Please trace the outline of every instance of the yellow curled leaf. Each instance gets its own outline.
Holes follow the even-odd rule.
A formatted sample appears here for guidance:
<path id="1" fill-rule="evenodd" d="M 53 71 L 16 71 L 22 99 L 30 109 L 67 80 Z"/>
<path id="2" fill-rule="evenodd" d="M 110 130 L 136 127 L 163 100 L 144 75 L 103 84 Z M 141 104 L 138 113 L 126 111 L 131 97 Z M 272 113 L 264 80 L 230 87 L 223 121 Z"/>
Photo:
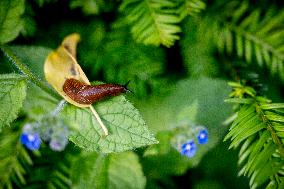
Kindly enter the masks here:
<path id="1" fill-rule="evenodd" d="M 48 82 L 65 100 L 74 105 L 80 107 L 88 107 L 91 105 L 80 104 L 76 102 L 66 95 L 63 90 L 63 86 L 66 80 L 66 79 L 73 78 L 90 85 L 90 83 L 88 79 L 85 74 L 76 60 L 76 48 L 80 38 L 79 34 L 73 33 L 75 34 L 68 35 L 63 41 L 56 51 L 51 52 L 47 57 L 45 61 L 44 68 L 45 77 Z"/>

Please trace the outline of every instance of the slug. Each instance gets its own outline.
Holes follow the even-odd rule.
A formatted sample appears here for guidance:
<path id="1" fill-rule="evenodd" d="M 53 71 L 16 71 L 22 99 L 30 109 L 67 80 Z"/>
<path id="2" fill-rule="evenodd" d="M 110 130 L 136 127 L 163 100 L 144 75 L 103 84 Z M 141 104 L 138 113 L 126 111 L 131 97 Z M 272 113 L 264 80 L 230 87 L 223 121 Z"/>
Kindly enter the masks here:
<path id="1" fill-rule="evenodd" d="M 71 99 L 80 104 L 91 104 L 98 101 L 110 96 L 117 96 L 123 93 L 130 91 L 130 90 L 126 88 L 130 81 L 128 81 L 125 85 L 113 84 L 102 84 L 91 86 L 93 85 L 88 85 L 76 79 L 71 78 L 66 80 L 63 86 L 63 90 Z"/>

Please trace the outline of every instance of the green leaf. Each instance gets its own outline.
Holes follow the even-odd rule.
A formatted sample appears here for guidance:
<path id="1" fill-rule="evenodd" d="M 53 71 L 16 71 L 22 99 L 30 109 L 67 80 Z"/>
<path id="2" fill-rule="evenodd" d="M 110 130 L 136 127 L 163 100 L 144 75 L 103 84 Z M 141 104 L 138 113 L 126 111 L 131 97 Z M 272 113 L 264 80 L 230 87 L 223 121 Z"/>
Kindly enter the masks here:
<path id="1" fill-rule="evenodd" d="M 25 7 L 24 6 L 24 0 L 1 0 L 0 3 L 0 44 L 3 44 L 13 40 L 14 39 L 19 35 L 19 33 L 23 27 L 23 22 L 21 18 L 21 16 L 24 12 Z"/>
<path id="2" fill-rule="evenodd" d="M 83 12 L 87 15 L 95 14 L 95 15 L 99 14 L 100 10 L 99 3 L 102 2 L 103 4 L 103 1 L 87 0 L 72 0 L 70 3 L 70 8 L 73 9 L 80 7 L 82 7 Z"/>
<path id="3" fill-rule="evenodd" d="M 237 54 L 238 57 L 245 60 L 246 62 L 251 63 L 255 62 L 262 67 L 266 64 L 272 74 L 277 73 L 283 80 L 283 62 L 284 58 L 283 49 L 283 32 L 284 28 L 283 26 L 284 16 L 283 9 L 276 10 L 273 6 L 269 6 L 265 9 L 255 8 L 253 11 L 247 1 L 231 1 L 213 10 L 216 11 L 223 11 L 214 19 L 218 22 L 219 28 L 219 32 L 214 32 L 218 35 L 224 36 L 229 35 L 225 32 L 229 31 L 233 37 L 233 51 L 231 48 L 232 44 L 227 42 L 226 38 L 223 39 L 220 46 L 225 46 L 228 54 L 232 55 Z M 220 42 L 220 37 L 217 36 L 215 41 L 218 45 Z"/>
<path id="4" fill-rule="evenodd" d="M 139 164 L 139 160 L 137 156 L 137 155 L 132 152 L 126 152 L 124 153 L 111 155 L 110 158 L 109 163 L 108 178 L 109 182 L 108 186 L 110 189 L 115 188 L 119 189 L 121 188 L 138 189 L 142 189 L 145 187 L 146 183 L 146 179 L 143 174 L 141 165 Z"/>
<path id="5" fill-rule="evenodd" d="M 266 142 L 270 138 L 269 133 L 268 131 L 264 131 L 260 137 L 260 138 L 257 142 L 252 151 L 250 154 L 248 161 L 248 163 L 244 166 L 246 170 L 245 173 L 246 174 L 251 170 L 251 166 L 252 166 L 254 162 L 258 157 L 257 155 L 260 153 L 263 147 L 263 146 Z"/>
<path id="6" fill-rule="evenodd" d="M 245 98 L 247 99 L 237 98 L 231 98 L 229 99 L 225 99 L 225 102 L 232 103 L 245 104 L 249 104 L 253 103 L 253 99 Z"/>
<path id="7" fill-rule="evenodd" d="M 15 121 L 11 124 L 13 124 L 13 129 L 9 128 L 4 128 L 0 135 L 0 163 L 1 161 L 0 168 L 0 188 L 11 188 L 12 184 L 16 188 L 15 183 L 19 189 L 24 184 L 26 184 L 26 179 L 25 177 L 27 172 L 27 168 L 31 166 L 33 162 L 30 155 L 26 150 L 19 140 L 20 134 L 21 134 L 21 130 L 19 126 L 20 122 Z"/>
<path id="8" fill-rule="evenodd" d="M 119 96 L 102 101 L 94 105 L 102 120 L 111 133 L 105 139 L 102 135 L 101 129 L 92 113 L 88 110 L 79 108 L 69 104 L 64 110 L 61 115 L 69 125 L 76 129 L 75 133 L 70 138 L 75 144 L 88 150 L 96 150 L 104 153 L 117 152 L 134 149 L 143 146 L 157 143 L 156 139 L 151 135 L 144 121 L 139 113 L 130 102 L 127 101 L 123 96 Z M 59 100 L 48 94 L 38 88 L 31 87 L 28 96 L 29 97 L 25 104 L 25 110 L 31 118 L 38 120 L 44 115 L 52 111 L 53 111 Z M 39 80 L 43 80 L 42 72 L 37 69 L 43 69 L 42 65 L 45 57 L 42 54 L 48 53 L 49 49 L 30 47 L 13 47 L 15 48 L 10 48 L 13 53 L 17 55 L 18 61 L 20 60 L 26 63 L 24 66 L 29 69 L 29 73 L 39 76 Z M 26 54 L 18 55 L 21 49 L 28 53 Z"/>
<path id="9" fill-rule="evenodd" d="M 254 184 L 252 184 L 256 186 L 260 186 L 266 181 L 267 181 L 270 176 L 273 175 L 277 174 L 277 173 L 281 168 L 283 166 L 283 162 L 279 163 L 280 162 L 269 163 L 271 162 L 264 164 L 263 168 L 257 172 L 255 177 L 253 181 Z M 283 187 L 279 187 L 277 188 L 281 188 Z M 254 186 L 251 187 L 254 188 Z"/>
<path id="10" fill-rule="evenodd" d="M 48 48 L 39 46 L 9 46 L 9 50 L 11 50 L 20 61 L 40 80 L 45 81 L 45 79 L 43 71 L 43 65 L 44 61 L 47 56 L 52 50 Z"/>
<path id="11" fill-rule="evenodd" d="M 186 1 L 182 1 L 182 4 L 180 8 L 181 13 L 181 17 L 183 18 L 188 15 L 196 16 L 194 15 L 196 15 L 206 8 L 206 4 L 201 0 L 184 0 Z"/>
<path id="12" fill-rule="evenodd" d="M 261 108 L 265 110 L 276 109 L 284 109 L 284 103 L 272 103 L 268 104 L 265 104 L 261 105 Z"/>
<path id="13" fill-rule="evenodd" d="M 70 164 L 75 160 L 75 155 L 78 155 L 77 149 L 73 148 L 68 148 L 72 146 L 68 146 L 63 152 L 59 153 L 50 149 L 47 145 L 43 144 L 42 143 L 40 151 L 37 155 L 34 151 L 32 157 L 33 162 L 33 166 L 28 167 L 26 176 L 25 174 L 26 184 L 18 188 L 30 188 L 34 189 L 38 188 L 59 189 L 64 189 L 71 188 L 72 180 L 71 182 L 70 173 L 71 168 Z"/>
<path id="14" fill-rule="evenodd" d="M 102 120 L 110 132 L 109 136 L 103 138 L 103 133 L 97 121 L 89 109 L 84 109 L 69 105 L 64 109 L 61 115 L 65 118 L 66 122 L 70 124 L 76 131 L 70 138 L 76 145 L 90 151 L 99 151 L 105 153 L 126 151 L 127 150 L 131 150 L 139 147 L 157 143 L 156 139 L 151 135 L 144 121 L 139 113 L 130 102 L 127 101 L 124 96 L 119 96 L 98 103 L 94 105 Z"/>
<path id="15" fill-rule="evenodd" d="M 103 12 L 110 12 L 115 7 L 114 3 L 111 2 L 113 1 L 97 0 L 71 0 L 70 3 L 70 8 L 72 9 L 81 8 L 83 13 L 86 15 L 97 15 Z"/>
<path id="16" fill-rule="evenodd" d="M 246 130 L 243 130 L 242 133 L 239 134 L 234 140 L 231 144 L 229 148 L 232 146 L 237 147 L 242 141 L 246 139 L 250 136 L 253 135 L 266 127 L 265 126 L 263 123 L 258 123 L 260 124 L 255 124 L 250 128 Z"/>
<path id="17" fill-rule="evenodd" d="M 4 75 L 0 75 L 0 85 L 2 86 L 0 89 L 0 102 L 1 100 L 0 107 L 0 129 L 5 126 L 10 124 L 16 118 L 19 111 L 22 106 L 24 100 L 26 96 L 26 77 L 23 76 L 18 74 L 2 74 Z"/>
<path id="18" fill-rule="evenodd" d="M 251 136 L 246 140 L 245 141 L 241 147 L 241 148 L 239 152 L 239 158 L 238 163 L 239 165 L 243 164 L 244 160 L 246 160 L 252 151 L 254 146 L 255 146 L 256 142 L 254 144 L 253 138 L 254 140 L 255 136 Z M 244 173 L 241 173 L 238 175 L 242 174 Z"/>
<path id="19" fill-rule="evenodd" d="M 76 189 L 85 188 L 106 188 L 106 181 L 108 165 L 108 159 L 104 155 L 100 155 L 96 153 L 82 153 L 81 155 L 77 157 L 75 161 L 72 164 L 70 173 L 71 171 L 72 188 Z"/>
<path id="20" fill-rule="evenodd" d="M 143 189 L 146 184 L 146 179 L 143 173 L 142 168 L 139 162 L 138 156 L 132 152 L 126 152 L 118 154 L 111 154 L 106 156 L 93 153 L 85 153 L 74 162 L 71 173 L 71 177 L 74 184 L 73 188 L 77 189 L 86 188 L 95 188 L 118 189 L 124 188 L 135 189 Z"/>
<path id="21" fill-rule="evenodd" d="M 264 149 L 260 152 L 259 151 L 258 155 L 252 162 L 252 164 L 250 170 L 248 174 L 250 175 L 254 173 L 252 172 L 256 172 L 256 170 L 261 169 L 264 165 L 263 161 L 264 162 L 268 162 L 268 161 L 271 157 L 274 152 L 275 154 L 275 151 L 277 147 L 272 141 L 267 142 L 269 143 L 264 145 Z"/>
<path id="22" fill-rule="evenodd" d="M 269 113 L 271 114 L 267 114 L 266 116 L 269 120 L 273 121 L 280 122 L 284 123 L 284 116 L 279 115 L 274 113 Z"/>
<path id="23" fill-rule="evenodd" d="M 138 42 L 142 42 L 145 44 L 149 44 L 158 45 L 162 44 L 168 47 L 172 46 L 175 41 L 179 39 L 178 33 L 182 31 L 178 25 L 181 20 L 178 14 L 177 15 L 178 11 L 175 3 L 169 0 L 160 1 L 150 0 L 124 0 L 120 7 L 121 12 L 126 13 L 126 21 L 133 25 L 131 31 L 133 36 Z"/>
<path id="24" fill-rule="evenodd" d="M 23 73 L 25 75 L 35 84 L 50 94 L 55 97 L 56 97 L 60 96 L 46 84 L 48 83 L 44 81 L 44 77 L 42 73 L 43 65 L 45 57 L 45 53 L 47 53 L 48 49 L 40 47 L 30 47 L 18 46 L 16 47 L 2 47 L 0 48 L 1 50 L 8 59 L 10 63 L 11 63 L 16 67 L 17 67 L 19 72 Z"/>
<path id="25" fill-rule="evenodd" d="M 25 102 L 24 100 L 23 109 L 27 115 L 27 116 L 33 120 L 35 120 L 39 121 L 45 116 L 55 109 L 58 102 L 58 100 L 54 98 L 36 86 L 37 85 L 30 84 L 28 86 L 27 96 Z"/>

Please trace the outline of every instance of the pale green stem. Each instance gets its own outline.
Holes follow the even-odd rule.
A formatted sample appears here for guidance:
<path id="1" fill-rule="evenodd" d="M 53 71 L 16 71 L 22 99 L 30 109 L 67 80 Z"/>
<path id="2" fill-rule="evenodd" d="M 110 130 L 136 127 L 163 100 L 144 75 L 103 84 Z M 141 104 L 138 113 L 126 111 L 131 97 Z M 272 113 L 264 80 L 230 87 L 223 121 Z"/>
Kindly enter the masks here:
<path id="1" fill-rule="evenodd" d="M 102 129 L 103 129 L 105 136 L 108 136 L 108 130 L 102 121 L 99 115 L 95 109 L 94 109 L 92 105 L 88 106 L 90 107 L 90 109 L 95 117 L 96 117 L 97 120 Z"/>
<path id="2" fill-rule="evenodd" d="M 262 120 L 267 126 L 267 130 L 269 131 L 274 142 L 277 146 L 280 154 L 283 159 L 284 159 L 284 149 L 283 145 L 281 141 L 277 135 L 270 120 L 268 120 L 262 109 L 261 109 L 259 104 L 257 102 L 256 107 L 256 111 L 260 116 Z"/>
<path id="3" fill-rule="evenodd" d="M 65 100 L 61 100 L 56 107 L 52 113 L 51 111 L 51 115 L 53 116 L 57 116 L 61 111 L 63 109 L 67 102 Z"/>

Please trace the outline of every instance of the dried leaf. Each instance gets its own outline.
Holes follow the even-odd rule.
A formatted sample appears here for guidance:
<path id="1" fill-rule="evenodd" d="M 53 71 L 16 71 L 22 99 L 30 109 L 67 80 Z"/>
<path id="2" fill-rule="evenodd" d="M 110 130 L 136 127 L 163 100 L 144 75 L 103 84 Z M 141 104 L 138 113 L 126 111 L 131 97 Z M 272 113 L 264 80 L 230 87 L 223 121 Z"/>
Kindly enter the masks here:
<path id="1" fill-rule="evenodd" d="M 44 71 L 46 79 L 51 86 L 67 101 L 72 104 L 79 107 L 88 107 L 91 105 L 80 104 L 76 102 L 66 95 L 63 90 L 63 86 L 67 78 L 73 78 L 90 85 L 90 83 L 88 79 L 78 63 L 75 58 L 76 56 L 76 48 L 78 41 L 79 43 L 80 38 L 79 34 L 74 33 L 66 37 L 56 51 L 51 52 L 48 56 L 45 61 L 44 67 Z"/>

